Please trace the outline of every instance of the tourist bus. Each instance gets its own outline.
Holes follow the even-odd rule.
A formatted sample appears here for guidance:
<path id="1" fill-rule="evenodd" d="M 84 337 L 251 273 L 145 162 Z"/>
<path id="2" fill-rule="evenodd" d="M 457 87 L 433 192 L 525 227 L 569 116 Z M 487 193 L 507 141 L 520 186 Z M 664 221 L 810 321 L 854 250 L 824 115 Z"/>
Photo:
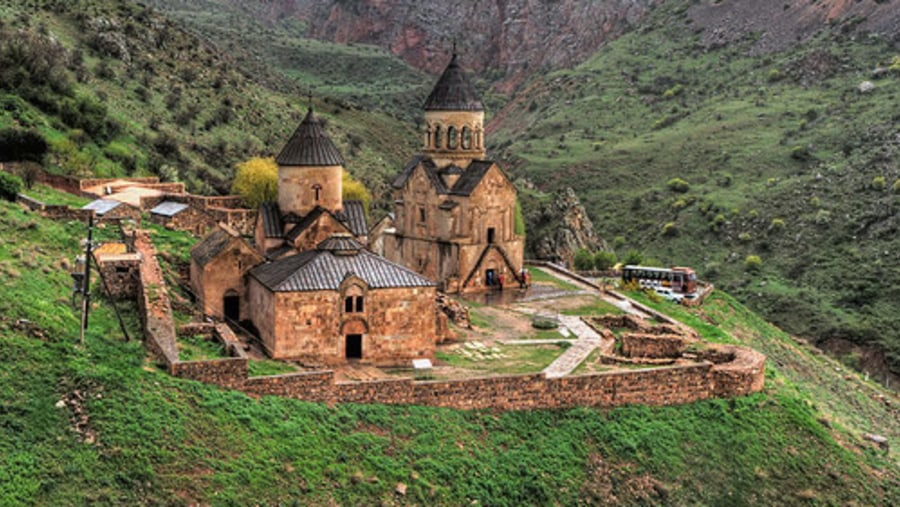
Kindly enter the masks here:
<path id="1" fill-rule="evenodd" d="M 626 265 L 622 270 L 622 279 L 625 283 L 637 281 L 641 287 L 646 287 L 650 288 L 661 287 L 669 288 L 674 292 L 689 294 L 695 293 L 697 289 L 697 279 L 694 270 L 688 267 L 674 267 L 670 269 L 653 267 L 630 265 Z"/>

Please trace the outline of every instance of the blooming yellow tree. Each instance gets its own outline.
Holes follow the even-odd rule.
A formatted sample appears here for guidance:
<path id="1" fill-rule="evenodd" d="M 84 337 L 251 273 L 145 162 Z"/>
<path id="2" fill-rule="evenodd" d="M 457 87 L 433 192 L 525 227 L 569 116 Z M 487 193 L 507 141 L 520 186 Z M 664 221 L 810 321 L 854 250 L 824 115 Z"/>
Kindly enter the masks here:
<path id="1" fill-rule="evenodd" d="M 277 197 L 277 182 L 278 168 L 273 157 L 264 158 L 256 157 L 236 164 L 236 173 L 231 189 L 233 193 L 241 196 L 247 206 L 254 208 L 267 201 L 274 201 Z"/>
<path id="2" fill-rule="evenodd" d="M 348 171 L 344 170 L 342 176 L 342 199 L 346 201 L 349 200 L 355 200 L 362 201 L 366 214 L 368 214 L 369 207 L 371 199 L 371 195 L 363 183 L 353 178 L 353 177 Z"/>

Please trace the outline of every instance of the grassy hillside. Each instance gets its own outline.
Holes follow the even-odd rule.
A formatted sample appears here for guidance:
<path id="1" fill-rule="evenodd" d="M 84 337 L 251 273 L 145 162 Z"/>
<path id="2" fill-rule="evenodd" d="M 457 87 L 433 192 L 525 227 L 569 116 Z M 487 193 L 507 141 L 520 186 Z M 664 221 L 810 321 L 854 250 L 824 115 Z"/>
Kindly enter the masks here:
<path id="1" fill-rule="evenodd" d="M 85 226 L 76 222 L 51 222 L 8 203 L 0 203 L 0 262 L 6 282 L 0 302 L 0 395 L 5 400 L 0 415 L 0 505 L 243 504 L 350 505 L 583 505 L 694 504 L 717 505 L 887 505 L 900 501 L 896 452 L 889 455 L 860 439 L 862 432 L 879 432 L 893 440 L 900 435 L 895 411 L 877 398 L 883 391 L 834 369 L 834 363 L 811 353 L 725 295 L 712 300 L 702 315 L 678 313 L 695 324 L 712 319 L 745 343 L 760 347 L 772 357 L 765 392 L 750 397 L 663 408 L 628 407 L 612 410 L 586 409 L 506 413 L 468 412 L 432 408 L 346 405 L 331 407 L 271 397 L 258 399 L 201 384 L 173 379 L 148 362 L 140 341 L 124 342 L 108 303 L 98 298 L 84 348 L 77 345 L 77 316 L 69 304 L 69 278 L 63 261 L 75 256 Z M 125 313 L 133 336 L 139 327 L 133 307 Z M 400 481 L 408 486 L 405 497 L 394 492 Z M 44 198 L 53 202 L 53 193 L 45 190 Z"/>
<path id="2" fill-rule="evenodd" d="M 220 48 L 191 34 L 146 7 L 121 0 L 79 0 L 71 3 L 46 0 L 18 0 L 0 5 L 0 77 L 0 129 L 14 127 L 40 131 L 51 145 L 46 161 L 54 171 L 82 175 L 160 174 L 166 180 L 184 180 L 195 192 L 228 192 L 234 163 L 256 155 L 276 155 L 301 119 L 307 106 L 306 89 L 261 65 L 249 69 L 237 63 L 251 59 L 240 47 Z M 384 179 L 403 163 L 416 139 L 412 126 L 384 114 L 368 112 L 320 94 L 315 99 L 318 114 L 328 121 L 328 132 L 348 160 L 348 169 L 369 184 L 378 198 L 385 188 Z"/>
<path id="3" fill-rule="evenodd" d="M 242 66 L 253 68 L 265 66 L 268 70 L 286 77 L 306 89 L 311 87 L 317 94 L 337 98 L 346 103 L 369 110 L 388 112 L 413 123 L 419 120 L 421 105 L 430 89 L 434 78 L 410 66 L 380 47 L 361 44 L 342 45 L 323 42 L 304 37 L 308 30 L 307 21 L 294 18 L 271 18 L 269 5 L 253 2 L 224 2 L 207 0 L 190 2 L 167 0 L 151 0 L 147 3 L 158 9 L 171 19 L 177 20 L 229 51 L 238 49 Z"/>
<path id="4" fill-rule="evenodd" d="M 895 105 L 900 89 L 900 53 L 885 36 L 853 34 L 853 19 L 837 23 L 788 52 L 749 57 L 747 51 L 755 37 L 720 47 L 704 47 L 689 10 L 691 2 L 674 1 L 663 4 L 635 30 L 612 42 L 579 67 L 542 76 L 499 115 L 488 138 L 517 175 L 527 177 L 543 190 L 575 187 L 599 232 L 621 255 L 633 248 L 662 264 L 688 264 L 788 330 L 836 346 L 844 341 L 884 347 L 894 371 L 900 371 L 900 332 L 895 317 L 900 279 L 896 210 L 900 200 L 900 172 L 898 166 L 900 122 Z M 753 254 L 762 260 L 758 270 L 746 268 L 745 259 Z M 867 92 L 858 91 L 864 80 L 875 86 Z M 859 364 L 859 354 L 848 356 L 848 362 Z"/>

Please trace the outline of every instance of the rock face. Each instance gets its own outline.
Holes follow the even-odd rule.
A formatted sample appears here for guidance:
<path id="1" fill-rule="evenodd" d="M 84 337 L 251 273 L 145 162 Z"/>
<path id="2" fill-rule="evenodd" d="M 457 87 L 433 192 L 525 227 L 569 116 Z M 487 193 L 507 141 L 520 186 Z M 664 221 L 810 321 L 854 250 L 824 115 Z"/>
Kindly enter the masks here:
<path id="1" fill-rule="evenodd" d="M 642 18 L 660 0 L 610 0 L 602 2 L 577 0 L 494 0 L 482 2 L 420 2 L 412 0 L 362 0 L 351 2 L 344 0 L 313 1 L 309 0 L 281 0 L 266 3 L 264 16 L 273 20 L 288 17 L 304 18 L 308 23 L 308 36 L 338 43 L 361 42 L 386 48 L 415 67 L 434 73 L 442 71 L 453 42 L 456 41 L 469 69 L 482 76 L 485 69 L 492 69 L 495 88 L 502 93 L 511 93 L 533 73 L 575 65 L 590 56 L 605 41 L 618 35 Z"/>
<path id="2" fill-rule="evenodd" d="M 605 242 L 594 232 L 593 225 L 584 208 L 573 189 L 567 187 L 564 192 L 553 201 L 542 208 L 538 224 L 529 224 L 528 231 L 537 231 L 534 237 L 528 236 L 529 252 L 539 259 L 571 265 L 575 252 L 582 248 L 592 251 L 608 248 Z"/>
<path id="3" fill-rule="evenodd" d="M 895 2 L 879 0 L 824 0 L 813 2 L 785 2 L 781 0 L 743 0 L 736 2 L 724 2 L 706 1 L 698 2 L 688 10 L 688 14 L 696 26 L 704 29 L 700 42 L 708 47 L 723 46 L 752 34 L 756 36 L 755 41 L 750 48 L 750 54 L 764 54 L 787 49 L 814 36 L 820 30 L 836 25 L 845 33 L 880 33 L 891 37 L 895 43 L 900 43 L 900 11 Z"/>

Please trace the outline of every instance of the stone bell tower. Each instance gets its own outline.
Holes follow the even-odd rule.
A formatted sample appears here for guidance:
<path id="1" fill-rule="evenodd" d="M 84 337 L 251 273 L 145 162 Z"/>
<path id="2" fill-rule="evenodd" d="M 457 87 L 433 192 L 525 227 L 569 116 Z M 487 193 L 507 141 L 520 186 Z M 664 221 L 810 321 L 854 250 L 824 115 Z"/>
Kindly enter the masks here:
<path id="1" fill-rule="evenodd" d="M 483 126 L 484 116 L 483 104 L 467 77 L 463 68 L 459 65 L 455 48 L 451 60 L 424 104 L 424 140 L 423 153 L 431 158 L 439 168 L 452 164 L 464 167 L 472 160 L 484 159 L 485 155 Z"/>
<path id="2" fill-rule="evenodd" d="M 324 130 L 310 105 L 307 115 L 295 131 L 276 159 L 278 166 L 278 203 L 281 213 L 304 216 L 318 206 L 335 213 L 342 211 L 342 176 L 344 161 L 339 152 Z"/>

